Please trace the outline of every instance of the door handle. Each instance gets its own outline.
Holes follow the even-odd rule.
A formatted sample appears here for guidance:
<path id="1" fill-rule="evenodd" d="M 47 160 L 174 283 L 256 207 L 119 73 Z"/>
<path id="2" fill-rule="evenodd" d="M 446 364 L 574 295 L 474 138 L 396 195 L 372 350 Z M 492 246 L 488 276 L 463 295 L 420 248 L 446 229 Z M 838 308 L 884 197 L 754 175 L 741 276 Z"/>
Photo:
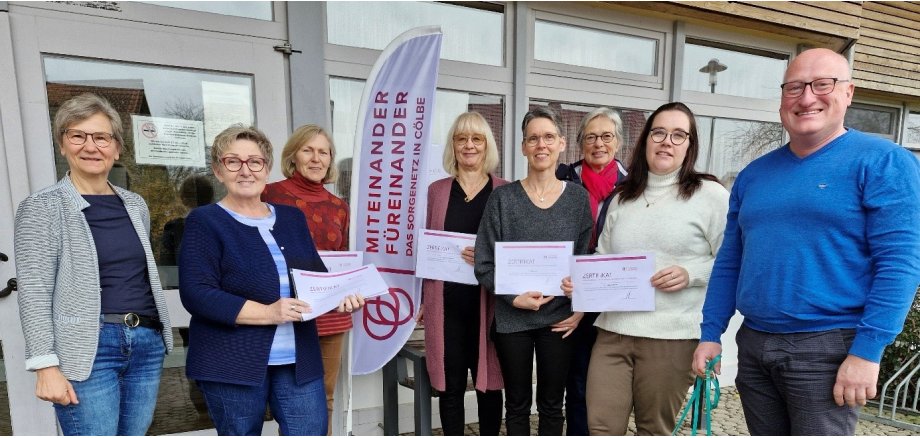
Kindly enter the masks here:
<path id="1" fill-rule="evenodd" d="M 7 283 L 7 287 L 1 290 L 0 291 L 0 298 L 4 298 L 12 294 L 12 292 L 17 290 L 18 284 L 16 278 L 10 278 Z"/>

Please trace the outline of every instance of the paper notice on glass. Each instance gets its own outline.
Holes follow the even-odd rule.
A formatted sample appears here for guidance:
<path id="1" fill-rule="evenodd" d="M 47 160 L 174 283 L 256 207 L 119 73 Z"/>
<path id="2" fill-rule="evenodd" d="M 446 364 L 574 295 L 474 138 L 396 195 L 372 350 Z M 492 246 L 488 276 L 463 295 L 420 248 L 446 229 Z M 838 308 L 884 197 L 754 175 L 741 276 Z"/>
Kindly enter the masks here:
<path id="1" fill-rule="evenodd" d="M 339 303 L 348 296 L 360 294 L 366 298 L 378 296 L 388 292 L 389 288 L 373 263 L 356 269 L 339 272 L 316 272 L 291 269 L 293 290 L 297 298 L 308 303 L 311 307 L 311 312 L 301 315 L 304 321 L 313 319 L 338 307 Z"/>
<path id="2" fill-rule="evenodd" d="M 135 157 L 136 164 L 171 166 L 205 167 L 205 144 L 203 123 L 199 121 L 146 116 L 140 115 L 131 115 Z"/>
<path id="3" fill-rule="evenodd" d="M 595 312 L 614 311 L 655 311 L 655 291 L 650 281 L 655 269 L 654 254 L 617 254 L 582 256 L 571 257 L 571 275 L 573 283 L 572 307 L 573 311 Z"/>
<path id="4" fill-rule="evenodd" d="M 317 251 L 326 267 L 329 272 L 339 272 L 358 268 L 363 266 L 363 251 Z"/>
<path id="5" fill-rule="evenodd" d="M 421 278 L 473 285 L 478 284 L 472 265 L 463 260 L 461 253 L 464 248 L 470 246 L 475 246 L 476 235 L 461 233 L 420 229 L 418 234 L 416 266 L 416 276 Z"/>
<path id="6" fill-rule="evenodd" d="M 569 275 L 569 260 L 573 253 L 574 242 L 495 242 L 495 294 L 517 295 L 530 291 L 538 291 L 545 295 L 559 296 L 564 294 L 560 288 L 562 279 Z"/>
<path id="7" fill-rule="evenodd" d="M 208 146 L 212 145 L 217 134 L 234 124 L 252 125 L 254 121 L 253 112 L 253 101 L 251 85 L 206 81 L 202 81 L 201 85 L 204 119 L 205 140 Z"/>

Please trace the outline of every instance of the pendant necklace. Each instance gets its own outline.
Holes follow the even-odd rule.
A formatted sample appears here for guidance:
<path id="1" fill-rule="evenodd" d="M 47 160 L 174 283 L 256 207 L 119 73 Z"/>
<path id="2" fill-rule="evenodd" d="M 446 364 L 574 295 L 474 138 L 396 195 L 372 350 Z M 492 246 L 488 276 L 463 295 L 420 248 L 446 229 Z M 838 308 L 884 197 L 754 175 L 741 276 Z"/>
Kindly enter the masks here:
<path id="1" fill-rule="evenodd" d="M 654 204 L 668 195 L 668 194 L 667 190 L 664 194 L 657 196 L 659 197 L 653 198 L 650 202 L 649 200 L 646 196 L 646 194 L 644 190 L 642 193 L 643 198 L 646 202 L 646 208 L 650 208 L 650 205 L 654 205 Z"/>
<path id="2" fill-rule="evenodd" d="M 554 187 L 556 185 L 552 183 L 549 186 L 545 187 L 542 193 L 537 194 L 536 188 L 534 185 L 532 189 L 531 189 L 536 197 L 538 198 L 541 203 L 545 202 L 545 196 L 548 191 L 550 191 L 550 188 Z"/>
<path id="3" fill-rule="evenodd" d="M 479 191 L 478 189 L 475 193 L 469 194 L 472 191 L 467 188 L 461 179 L 459 177 L 456 179 L 464 192 L 464 201 L 467 203 L 471 202 L 473 198 L 477 195 Z M 481 190 L 480 185 L 483 179 L 481 178 L 476 184 L 473 188 L 480 187 Z M 484 178 L 487 179 L 488 177 Z"/>

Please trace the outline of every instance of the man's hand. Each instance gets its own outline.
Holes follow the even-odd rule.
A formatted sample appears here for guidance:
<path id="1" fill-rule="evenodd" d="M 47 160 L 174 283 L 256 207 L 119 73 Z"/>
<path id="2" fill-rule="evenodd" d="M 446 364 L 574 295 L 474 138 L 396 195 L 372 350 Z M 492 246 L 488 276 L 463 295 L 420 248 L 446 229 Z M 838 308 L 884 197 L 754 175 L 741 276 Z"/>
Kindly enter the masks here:
<path id="1" fill-rule="evenodd" d="M 847 405 L 851 407 L 865 406 L 867 399 L 876 398 L 878 377 L 880 369 L 879 364 L 864 359 L 853 355 L 848 355 L 839 368 L 833 391 L 834 400 L 838 406 Z"/>
<path id="2" fill-rule="evenodd" d="M 699 376 L 704 377 L 705 373 L 707 362 L 719 355 L 722 351 L 721 344 L 714 342 L 701 342 L 694 352 L 691 366 L 694 373 Z M 719 375 L 721 370 L 721 361 L 714 366 L 715 374 Z"/>

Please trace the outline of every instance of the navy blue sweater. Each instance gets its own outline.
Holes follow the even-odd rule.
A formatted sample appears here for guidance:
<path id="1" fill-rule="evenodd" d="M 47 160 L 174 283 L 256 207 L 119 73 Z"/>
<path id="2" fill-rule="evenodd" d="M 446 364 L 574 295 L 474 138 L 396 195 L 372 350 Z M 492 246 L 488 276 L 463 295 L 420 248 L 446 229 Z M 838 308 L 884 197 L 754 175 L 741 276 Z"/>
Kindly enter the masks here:
<path id="1" fill-rule="evenodd" d="M 277 270 L 270 251 L 256 228 L 239 223 L 216 203 L 194 209 L 186 219 L 179 260 L 180 294 L 183 305 L 191 314 L 189 344 L 187 354 L 186 375 L 192 379 L 254 386 L 262 383 L 267 372 L 269 353 L 277 325 L 237 325 L 235 321 L 245 302 L 249 300 L 268 305 L 280 299 L 280 285 Z M 302 212 L 295 208 L 275 204 L 276 222 L 271 232 L 282 251 L 289 268 L 325 272 L 326 268 L 317 253 Z M 322 377 L 323 371 L 315 321 L 294 323 L 296 350 L 296 380 L 300 384 Z"/>

